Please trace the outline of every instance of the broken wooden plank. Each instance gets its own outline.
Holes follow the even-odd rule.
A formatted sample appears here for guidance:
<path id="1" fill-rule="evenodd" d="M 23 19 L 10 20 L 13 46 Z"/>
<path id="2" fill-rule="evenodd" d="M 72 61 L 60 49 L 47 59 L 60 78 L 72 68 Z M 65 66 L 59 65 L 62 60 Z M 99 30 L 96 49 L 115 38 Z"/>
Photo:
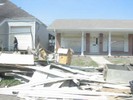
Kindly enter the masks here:
<path id="1" fill-rule="evenodd" d="M 118 85 L 114 84 L 102 84 L 103 87 L 105 87 L 117 89 L 128 89 L 129 91 L 130 87 L 123 86 L 119 84 Z"/>
<path id="2" fill-rule="evenodd" d="M 29 81 L 30 81 L 30 83 L 38 82 L 42 82 L 42 80 L 45 80 L 48 76 L 48 75 L 41 72 L 35 71 Z"/>
<path id="3" fill-rule="evenodd" d="M 18 97 L 27 98 L 27 97 L 38 98 L 36 97 L 41 98 L 43 98 L 52 99 L 50 98 L 55 99 L 75 99 L 88 100 L 88 99 L 91 100 L 107 100 L 107 97 L 103 96 L 87 96 L 83 95 L 71 94 L 64 94 L 56 92 L 48 92 L 50 91 L 46 92 L 46 90 L 44 93 L 44 90 L 41 94 L 39 93 L 35 93 L 31 92 L 31 94 L 29 90 L 28 93 L 22 93 L 18 94 Z"/>
<path id="4" fill-rule="evenodd" d="M 61 82 L 67 80 L 72 80 L 72 78 L 50 78 L 52 79 L 41 80 L 43 81 L 35 82 L 27 83 L 15 86 L 9 87 L 13 89 L 13 88 L 17 89 L 27 87 L 25 88 L 32 87 L 33 87 L 46 84 L 50 83 L 48 84 L 53 83 Z"/>
<path id="5" fill-rule="evenodd" d="M 14 77 L 22 80 L 26 82 L 29 82 L 31 79 L 32 78 L 25 75 L 14 73 L 5 73 L 6 76 L 14 76 Z"/>
<path id="6" fill-rule="evenodd" d="M 51 96 L 54 94 L 68 94 L 77 95 L 92 96 L 119 96 L 123 97 L 121 96 L 125 97 L 129 97 L 132 95 L 128 94 L 120 93 L 104 92 L 89 91 L 87 90 L 79 90 L 75 89 L 77 90 L 69 88 L 68 89 L 64 88 L 66 89 L 62 88 L 57 88 L 59 89 L 55 88 L 56 89 L 50 88 L 45 88 L 47 87 L 43 88 L 42 87 L 40 88 L 36 87 L 38 88 L 31 87 L 33 88 L 30 87 L 29 89 L 28 87 L 24 88 L 23 87 L 18 89 L 16 88 L 17 89 L 13 88 L 4 88 L 0 89 L 0 94 L 8 92 L 12 93 L 14 91 L 15 93 L 15 91 L 19 93 L 32 94 L 30 95 L 35 94 L 42 96 L 45 96 L 43 95 L 48 93 L 52 95 Z"/>
<path id="7" fill-rule="evenodd" d="M 67 67 L 64 66 L 51 63 L 51 67 L 54 67 L 62 69 L 65 71 L 72 72 L 70 73 L 76 74 L 89 75 L 89 76 L 92 75 L 99 75 L 100 74 L 101 75 L 103 73 L 95 72 L 87 72 L 76 69 L 73 69 L 66 66 Z"/>
<path id="8" fill-rule="evenodd" d="M 29 68 L 42 72 L 47 74 L 50 75 L 58 77 L 66 77 L 66 75 L 63 75 L 65 74 L 58 71 L 50 70 L 49 67 L 51 65 L 48 65 L 44 67 L 40 66 L 34 66 L 36 67 L 28 66 L 25 67 Z"/>
<path id="9" fill-rule="evenodd" d="M 65 73 L 61 71 L 55 70 L 53 70 L 49 69 L 50 65 L 48 65 L 44 67 L 38 66 L 34 67 L 30 66 L 25 66 L 28 68 L 29 68 L 42 72 L 47 74 L 50 75 L 57 77 L 68 78 L 79 79 L 83 80 L 87 80 L 91 81 L 100 82 L 104 83 L 105 82 L 103 78 L 101 79 L 103 80 L 99 80 L 100 78 L 101 77 L 94 78 L 94 76 L 92 75 L 88 76 L 90 75 L 85 76 L 87 75 L 79 74 Z"/>
<path id="10" fill-rule="evenodd" d="M 73 69 L 75 69 L 87 72 L 97 72 L 97 68 L 96 68 L 92 66 L 81 66 L 83 67 L 79 66 L 74 66 L 70 65 L 72 66 L 66 66 Z"/>
<path id="11" fill-rule="evenodd" d="M 7 95 L 14 96 L 14 95 L 20 98 L 22 98 L 28 100 L 37 100 L 41 98 L 44 99 L 74 99 L 89 100 L 87 99 L 92 100 L 107 100 L 107 97 L 105 96 L 90 96 L 86 95 L 88 96 L 83 95 L 69 94 L 65 94 L 56 92 L 42 91 L 38 91 L 40 90 L 36 91 L 32 90 L 34 91 L 29 90 L 31 91 L 25 90 L 27 91 L 23 90 L 20 92 L 13 92 L 12 94 L 8 94 L 5 90 L 6 94 L 3 92 L 4 93 L 0 93 L 1 94 Z"/>
<path id="12" fill-rule="evenodd" d="M 39 91 L 46 91 L 50 93 L 51 92 L 59 93 L 66 94 L 72 94 L 81 95 L 94 96 L 99 96 L 103 95 L 108 96 L 127 96 L 128 97 L 132 95 L 122 93 L 118 93 L 106 92 L 99 92 L 93 91 L 83 90 L 79 90 L 75 89 L 77 90 L 69 88 L 68 89 L 64 88 L 66 89 L 62 88 L 55 89 L 51 88 L 34 88 L 36 89 L 32 88 L 34 90 L 33 92 L 37 93 L 35 92 L 36 90 Z M 44 92 L 40 92 L 42 93 Z"/>

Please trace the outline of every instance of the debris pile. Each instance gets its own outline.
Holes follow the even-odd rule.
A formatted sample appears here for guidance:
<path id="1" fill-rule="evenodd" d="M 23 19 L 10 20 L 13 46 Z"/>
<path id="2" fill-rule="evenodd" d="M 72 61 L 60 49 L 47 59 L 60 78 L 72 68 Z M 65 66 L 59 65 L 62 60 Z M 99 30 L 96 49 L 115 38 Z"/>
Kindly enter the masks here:
<path id="1" fill-rule="evenodd" d="M 51 63 L 45 66 L 36 64 L 30 65 L 25 65 L 5 64 L 1 64 L 1 69 L 0 73 L 1 73 L 8 76 L 13 76 L 22 81 L 24 83 L 19 85 L 4 88 L 0 88 L 0 94 L 5 95 L 15 96 L 20 98 L 23 100 L 37 100 L 58 99 L 66 99 L 71 100 L 75 99 L 86 100 L 127 100 L 131 98 L 132 97 L 129 84 L 113 83 L 108 82 L 104 80 L 103 70 L 101 72 L 101 68 L 89 67 L 84 67 L 62 65 L 57 63 Z"/>

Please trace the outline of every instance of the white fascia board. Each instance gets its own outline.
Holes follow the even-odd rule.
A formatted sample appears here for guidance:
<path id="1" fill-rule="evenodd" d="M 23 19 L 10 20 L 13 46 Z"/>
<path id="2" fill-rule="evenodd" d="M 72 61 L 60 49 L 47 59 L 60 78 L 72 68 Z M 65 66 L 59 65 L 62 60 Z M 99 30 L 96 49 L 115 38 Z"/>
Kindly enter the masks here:
<path id="1" fill-rule="evenodd" d="M 104 29 L 98 28 L 90 28 L 86 29 L 88 28 L 84 29 L 81 28 L 77 29 L 56 29 L 56 31 L 82 31 L 80 32 L 89 31 L 112 31 L 110 32 L 117 31 L 133 31 L 133 28 L 102 28 Z M 48 29 L 52 31 L 55 29 Z"/>
<path id="2" fill-rule="evenodd" d="M 8 22 L 8 25 L 11 26 L 31 26 L 35 23 L 33 22 Z"/>

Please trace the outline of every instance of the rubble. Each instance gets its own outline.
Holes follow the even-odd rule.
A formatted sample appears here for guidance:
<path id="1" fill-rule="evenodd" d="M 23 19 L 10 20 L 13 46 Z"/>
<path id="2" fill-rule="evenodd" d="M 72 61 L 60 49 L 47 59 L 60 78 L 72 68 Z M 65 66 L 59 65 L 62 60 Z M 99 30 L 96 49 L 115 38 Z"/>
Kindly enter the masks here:
<path id="1" fill-rule="evenodd" d="M 27 64 L 23 65 L 24 64 L 0 64 L 1 71 L 0 72 L 1 73 L 8 76 L 13 76 L 18 79 L 22 81 L 24 81 L 23 84 L 18 85 L 4 88 L 0 88 L 0 94 L 3 95 L 14 96 L 23 100 L 36 100 L 63 99 L 74 100 L 72 99 L 89 100 L 126 100 L 130 99 L 132 96 L 130 89 L 130 85 L 128 84 L 114 83 L 107 82 L 104 78 L 103 72 L 98 68 L 90 67 L 81 68 L 83 67 L 74 66 L 62 65 L 58 63 L 51 63 L 44 66 L 44 65 L 35 64 L 31 65 Z"/>

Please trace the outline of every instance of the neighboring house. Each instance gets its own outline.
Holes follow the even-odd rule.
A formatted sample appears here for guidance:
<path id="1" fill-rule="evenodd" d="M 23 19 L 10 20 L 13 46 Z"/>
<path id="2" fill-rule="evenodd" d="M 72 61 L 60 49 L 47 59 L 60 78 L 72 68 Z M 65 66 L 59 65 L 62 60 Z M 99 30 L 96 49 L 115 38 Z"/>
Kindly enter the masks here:
<path id="1" fill-rule="evenodd" d="M 85 19 L 81 20 L 75 19 L 57 19 L 59 20 L 55 20 L 48 28 L 50 30 L 54 31 L 56 35 L 56 46 L 57 50 L 59 47 L 70 48 L 71 48 L 76 52 L 78 52 L 82 54 L 80 55 L 89 54 L 108 54 L 108 56 L 111 56 L 111 54 L 128 55 L 133 55 L 133 20 L 89 20 Z"/>
<path id="2" fill-rule="evenodd" d="M 35 49 L 40 42 L 41 47 L 48 49 L 48 41 L 50 32 L 46 29 L 48 27 L 36 18 L 20 8 L 16 6 L 16 5 L 9 1 L 7 1 L 4 5 L 0 5 L 0 48 L 4 50 L 13 50 L 13 43 L 14 37 L 16 37 L 18 41 L 18 49 L 21 50 L 27 50 L 28 48 L 33 49 Z"/>

